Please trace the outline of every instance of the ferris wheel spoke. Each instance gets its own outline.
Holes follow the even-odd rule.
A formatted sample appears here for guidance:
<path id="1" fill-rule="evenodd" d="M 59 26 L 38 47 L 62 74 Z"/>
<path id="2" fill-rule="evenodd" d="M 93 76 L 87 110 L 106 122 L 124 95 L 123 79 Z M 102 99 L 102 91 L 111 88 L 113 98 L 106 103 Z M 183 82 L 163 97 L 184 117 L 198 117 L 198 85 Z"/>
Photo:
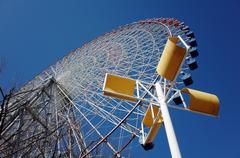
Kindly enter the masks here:
<path id="1" fill-rule="evenodd" d="M 107 116 L 107 119 L 110 119 L 109 122 L 110 120 L 114 122 L 114 125 L 117 125 L 118 122 L 122 120 L 115 115 L 114 114 L 114 113 L 110 111 L 110 112 L 107 111 L 103 109 L 98 106 L 97 106 L 93 103 L 88 102 L 92 105 L 93 105 L 104 114 L 105 112 L 105 116 L 102 116 L 106 118 Z M 130 127 L 135 130 L 139 130 L 138 129 L 130 124 L 126 123 L 123 125 L 126 126 Z M 132 133 L 134 132 L 127 130 L 125 127 L 124 130 L 126 130 L 131 133 Z M 116 122 L 112 120 L 113 119 L 117 120 L 116 121 Z M 114 108 L 117 109 L 118 109 L 118 107 Z"/>
<path id="2" fill-rule="evenodd" d="M 101 109 L 101 110 L 100 109 L 97 105 L 96 107 L 100 110 L 99 112 L 98 111 L 98 116 L 105 120 L 106 121 L 108 121 L 114 125 L 117 125 L 118 123 L 121 119 L 114 115 L 112 114 L 114 113 L 110 113 L 105 110 Z M 135 133 L 131 131 L 125 127 L 126 126 L 131 127 L 131 129 L 138 130 L 138 129 L 133 126 L 129 124 L 127 124 L 124 126 L 120 128 L 122 128 L 128 132 L 131 133 Z M 100 111 L 105 111 L 102 113 Z"/>
<path id="3" fill-rule="evenodd" d="M 81 114 L 90 125 L 101 138 L 103 139 L 103 137 L 99 131 L 97 129 L 84 114 L 85 113 L 80 112 L 82 111 L 77 108 L 79 113 Z M 63 93 L 64 93 L 64 94 L 69 100 L 73 105 L 74 106 L 76 107 L 75 103 L 72 101 L 71 100 L 64 92 L 60 89 L 60 87 L 58 87 L 62 92 Z M 108 141 L 107 144 L 111 150 L 115 153 L 116 153 L 116 151 Z"/>

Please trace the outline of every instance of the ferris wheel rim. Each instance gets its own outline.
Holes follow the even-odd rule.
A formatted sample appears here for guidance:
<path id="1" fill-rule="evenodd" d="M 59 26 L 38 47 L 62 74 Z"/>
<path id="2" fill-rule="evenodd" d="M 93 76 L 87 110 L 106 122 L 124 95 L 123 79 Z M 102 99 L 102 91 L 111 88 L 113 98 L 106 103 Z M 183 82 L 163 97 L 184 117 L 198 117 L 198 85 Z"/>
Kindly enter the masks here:
<path id="1" fill-rule="evenodd" d="M 84 70 L 81 70 L 75 67 L 75 69 L 74 66 L 76 65 L 71 65 L 70 63 L 75 60 L 78 61 L 83 61 L 87 63 L 91 61 L 95 61 L 91 64 L 95 66 L 96 60 L 99 60 L 93 55 L 97 55 L 95 54 L 89 54 L 89 55 L 86 59 L 83 55 L 79 58 L 75 56 L 77 56 L 81 55 L 81 51 L 83 51 L 85 54 L 86 56 L 87 52 L 87 47 L 91 47 L 92 50 L 89 51 L 95 51 L 94 49 L 98 50 L 98 48 L 95 48 L 93 47 L 95 42 L 102 42 L 103 39 L 102 48 L 100 45 L 99 48 L 106 54 L 107 54 L 109 50 L 114 52 L 114 48 L 110 48 L 112 45 L 113 47 L 116 45 L 120 45 L 121 48 L 117 48 L 117 46 L 116 47 L 123 55 L 119 58 L 124 58 L 124 54 L 126 57 L 126 52 L 123 52 L 131 49 L 126 46 L 127 45 L 131 45 L 126 42 L 131 42 L 135 40 L 137 46 L 133 49 L 136 49 L 135 55 L 133 59 L 134 60 L 138 60 L 137 58 L 141 55 L 143 54 L 143 57 L 145 54 L 150 55 L 148 54 L 152 55 L 151 58 L 147 59 L 150 61 L 142 61 L 144 62 L 148 62 L 146 65 L 150 67 L 148 69 L 145 65 L 145 67 L 141 68 L 141 73 L 136 73 L 136 78 L 140 76 L 137 75 L 143 75 L 147 71 L 152 71 L 148 73 L 151 74 L 152 74 L 153 68 L 150 68 L 152 65 L 151 61 L 154 56 L 151 54 L 154 54 L 154 51 L 162 49 L 162 47 L 160 48 L 157 46 L 156 37 L 153 36 L 153 33 L 143 29 L 143 28 L 135 28 L 132 26 L 136 25 L 140 25 L 141 22 L 143 22 L 150 23 L 149 26 L 151 26 L 151 23 L 158 25 L 159 25 L 163 26 L 158 30 L 163 30 L 164 27 L 164 31 L 162 32 L 159 31 L 159 33 L 161 37 L 162 38 L 160 43 L 161 43 L 161 47 L 163 44 L 161 42 L 163 42 L 168 36 L 173 36 L 174 33 L 176 34 L 180 32 L 176 32 L 180 30 L 181 30 L 180 26 L 179 26 L 175 28 L 174 27 L 173 25 L 169 26 L 160 21 L 159 21 L 156 19 L 150 19 L 150 20 L 136 22 L 129 25 L 125 25 L 116 29 L 111 32 L 105 34 L 97 38 L 86 44 L 82 47 L 75 50 L 75 51 L 64 57 L 64 59 L 58 62 L 54 65 L 50 66 L 46 71 L 36 77 L 35 80 L 27 84 L 27 86 L 34 87 L 38 86 L 39 85 L 44 82 L 46 82 L 52 79 L 55 80 L 56 84 L 64 88 L 64 92 L 66 87 L 66 92 L 70 92 L 69 93 L 72 98 L 69 98 L 69 101 L 75 104 L 77 108 L 74 109 L 80 108 L 81 110 L 85 110 L 86 112 L 87 117 L 91 118 L 92 113 L 94 113 L 93 110 L 99 110 L 101 107 L 102 109 L 101 113 L 102 112 L 101 116 L 97 116 L 103 118 L 105 117 L 109 119 L 107 120 L 106 120 L 103 122 L 99 122 L 99 124 L 95 124 L 99 127 L 103 126 L 104 124 L 105 121 L 106 121 L 111 122 L 113 127 L 111 127 L 113 131 L 106 134 L 102 134 L 103 138 L 100 140 L 99 140 L 97 144 L 101 145 L 100 144 L 105 141 L 106 143 L 107 138 L 117 129 L 121 126 L 123 127 L 120 128 L 126 131 L 129 129 L 125 128 L 128 126 L 123 126 L 121 125 L 128 119 L 129 115 L 134 114 L 138 116 L 142 115 L 141 118 L 143 115 L 145 113 L 141 113 L 141 109 L 138 110 L 140 111 L 135 112 L 134 110 L 138 107 L 141 102 L 141 101 L 137 103 L 130 106 L 130 103 L 128 109 L 126 110 L 122 118 L 116 116 L 110 117 L 109 118 L 105 116 L 108 115 L 116 115 L 114 110 L 112 111 L 108 111 L 102 108 L 113 108 L 113 106 L 111 107 L 103 107 L 96 105 L 94 105 L 95 107 L 92 106 L 90 102 L 92 100 L 86 100 L 87 103 L 85 103 L 83 105 L 80 105 L 80 103 L 78 103 L 80 99 L 83 99 L 89 96 L 89 95 L 84 96 L 84 94 L 79 92 L 81 90 L 87 93 L 87 87 L 83 87 L 86 86 L 88 84 L 90 84 L 90 86 L 92 89 L 91 84 L 95 84 L 98 85 L 101 83 L 100 80 L 95 82 L 100 82 L 98 83 L 93 83 L 96 81 L 87 81 L 87 77 L 96 77 L 96 80 L 101 75 L 97 74 L 87 74 L 87 71 L 93 71 L 94 67 L 88 67 Z M 150 44 L 147 46 L 151 47 L 150 51 L 148 52 L 149 54 L 143 52 L 143 53 L 139 55 L 137 51 L 141 49 L 144 49 L 144 42 L 141 43 L 141 46 L 138 45 L 140 45 L 137 39 L 136 40 L 137 36 L 135 37 L 131 37 L 131 35 L 128 36 L 129 31 L 130 32 L 134 32 L 135 31 L 139 31 L 140 33 L 145 32 L 147 34 L 141 36 L 151 37 L 151 39 L 147 39 L 150 41 Z M 86 75 L 84 79 L 80 80 L 79 81 L 79 77 L 74 76 L 75 78 L 70 81 L 68 77 L 73 75 L 74 72 L 76 72 L 79 71 L 84 74 Z M 123 74 L 126 75 L 132 71 L 131 69 L 133 66 L 137 67 L 133 69 L 138 69 L 138 67 L 131 62 L 128 62 L 131 64 L 127 65 L 131 67 L 127 69 L 120 70 L 125 73 Z M 137 137 L 137 133 L 135 132 L 141 132 L 137 126 L 137 125 L 131 128 L 135 130 L 136 131 L 127 131 L 131 134 L 135 134 Z M 92 91 L 91 94 L 90 94 L 92 98 L 95 99 L 100 96 L 101 93 L 102 95 L 102 91 L 98 91 L 100 90 L 98 88 L 96 92 L 97 93 L 96 98 L 93 98 L 95 95 Z M 115 69 L 118 65 L 122 66 L 121 63 L 124 60 L 119 61 L 121 60 L 117 61 L 117 66 L 115 64 L 115 67 L 111 71 L 115 72 Z M 121 106 L 122 109 L 118 109 L 118 111 L 124 110 L 124 106 L 120 104 L 123 102 L 118 102 L 120 103 L 116 104 L 116 107 Z M 154 79 L 150 80 L 153 81 L 151 84 L 154 84 L 159 78 L 158 74 L 157 77 L 155 74 Z M 126 36 L 126 39 L 131 39 L 133 40 L 125 41 L 120 41 L 122 40 L 121 36 Z M 107 38 L 113 39 L 115 38 L 118 40 L 114 41 L 114 40 L 107 42 Z M 103 104 L 107 99 L 101 97 L 102 101 L 102 102 L 99 103 Z M 80 86 L 78 88 L 82 86 L 83 88 L 75 91 L 76 87 L 76 86 Z M 106 102 L 108 103 L 113 102 L 115 103 L 117 101 L 113 100 L 110 100 Z M 112 33 L 116 35 L 116 37 L 109 38 Z M 128 29 L 128 27 L 133 27 L 132 30 L 126 30 L 124 29 Z M 105 68 L 106 64 L 108 67 L 107 63 L 108 62 L 104 63 L 103 68 Z M 78 98 L 80 94 L 82 95 L 82 98 L 81 97 L 78 101 Z M 113 152 L 118 153 L 118 150 L 113 149 L 116 150 Z M 101 72 L 101 68 L 98 68 L 99 72 Z M 80 122 L 81 121 L 79 118 L 76 120 Z M 91 134 L 90 133 L 87 137 L 87 138 L 91 136 Z M 69 88 L 70 89 L 67 89 L 68 87 L 65 86 L 66 83 Z M 85 104 L 88 104 L 89 106 L 88 107 L 84 105 Z M 93 100 L 93 104 L 98 104 L 96 103 Z M 173 31 L 173 32 L 172 31 L 172 30 L 176 29 L 175 32 Z M 80 64 L 84 65 L 83 63 L 77 64 L 82 65 Z M 80 114 L 83 116 L 86 115 L 84 114 Z M 64 69 L 64 66 L 68 66 L 70 67 L 65 67 Z M 37 79 L 38 76 L 41 79 Z M 64 97 L 68 97 L 68 93 L 67 95 Z M 65 100 L 63 99 L 61 100 L 59 100 L 59 102 L 63 100 Z M 179 31 L 182 33 L 183 33 L 183 31 Z M 164 33 L 166 32 L 167 34 L 165 35 Z M 125 44 L 123 44 L 119 43 L 121 42 Z M 24 88 L 26 86 L 23 86 L 23 90 Z M 99 130 L 96 130 L 96 134 L 97 132 Z M 107 57 L 110 58 L 114 58 L 112 57 Z M 73 82 L 76 82 L 74 85 Z M 80 93 L 78 94 L 74 94 L 76 93 Z M 97 53 L 97 50 L 96 52 L 93 53 Z M 142 29 L 142 32 L 140 30 Z M 119 39 L 116 38 L 120 37 L 119 38 Z M 86 68 L 83 66 L 82 66 L 82 67 Z M 70 70 L 73 69 L 74 68 L 74 70 Z M 28 87 L 25 88 L 28 89 Z M 71 91 L 68 90 L 71 89 Z M 131 125 L 131 123 L 128 124 Z M 93 147 L 92 150 L 94 150 Z M 85 121 L 87 120 L 86 118 Z"/>

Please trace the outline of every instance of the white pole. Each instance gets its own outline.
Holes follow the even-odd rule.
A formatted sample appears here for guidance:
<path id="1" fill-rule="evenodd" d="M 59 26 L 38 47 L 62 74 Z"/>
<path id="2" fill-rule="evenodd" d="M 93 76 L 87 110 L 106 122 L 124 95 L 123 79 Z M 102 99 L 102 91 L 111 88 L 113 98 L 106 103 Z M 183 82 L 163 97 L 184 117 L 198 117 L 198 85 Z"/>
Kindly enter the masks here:
<path id="1" fill-rule="evenodd" d="M 180 151 L 176 137 L 171 120 L 167 105 L 165 100 L 165 96 L 163 92 L 162 88 L 159 82 L 157 82 L 156 85 L 156 90 L 160 106 L 163 118 L 165 128 L 167 136 L 170 149 L 172 157 L 173 158 L 181 158 L 181 154 Z"/>

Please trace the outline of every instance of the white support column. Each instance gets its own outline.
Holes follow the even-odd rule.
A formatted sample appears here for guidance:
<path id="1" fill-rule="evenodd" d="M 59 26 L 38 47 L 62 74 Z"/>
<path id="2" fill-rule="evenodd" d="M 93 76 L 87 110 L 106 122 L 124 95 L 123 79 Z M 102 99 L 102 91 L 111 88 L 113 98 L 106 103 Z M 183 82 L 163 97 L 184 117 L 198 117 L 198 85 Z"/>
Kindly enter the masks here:
<path id="1" fill-rule="evenodd" d="M 172 157 L 173 158 L 181 158 L 181 154 L 180 151 L 176 137 L 171 120 L 170 116 L 166 102 L 164 93 L 163 92 L 162 88 L 159 82 L 157 82 L 156 85 L 156 90 L 159 101 L 160 106 L 163 118 L 165 128 L 167 136 L 170 149 Z"/>

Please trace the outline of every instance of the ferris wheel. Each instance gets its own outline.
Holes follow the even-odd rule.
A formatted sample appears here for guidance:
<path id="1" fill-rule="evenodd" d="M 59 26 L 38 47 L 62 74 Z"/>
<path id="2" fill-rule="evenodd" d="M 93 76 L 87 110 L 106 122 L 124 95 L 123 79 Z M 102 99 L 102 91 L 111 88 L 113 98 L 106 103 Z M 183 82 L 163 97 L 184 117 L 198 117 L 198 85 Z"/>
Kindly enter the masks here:
<path id="1" fill-rule="evenodd" d="M 27 106 L 22 109 L 24 113 L 16 112 L 10 113 L 15 118 L 9 117 L 14 122 L 5 128 L 4 136 L 8 139 L 15 131 L 21 131 L 15 137 L 10 139 L 12 143 L 16 142 L 23 147 L 19 150 L 12 147 L 7 150 L 8 145 L 0 147 L 3 157 L 13 152 L 16 157 L 32 156 L 54 157 L 134 157 L 129 151 L 141 145 L 146 150 L 152 150 L 155 136 L 165 120 L 160 104 L 159 94 L 165 96 L 164 102 L 169 107 L 211 115 L 218 115 L 218 100 L 216 96 L 187 88 L 185 88 L 193 83 L 191 72 L 198 67 L 196 59 L 198 55 L 197 44 L 194 34 L 184 23 L 172 18 L 157 18 L 137 22 L 120 27 L 95 39 L 72 52 L 40 74 L 21 88 L 11 101 L 11 105 L 18 107 Z M 209 98 L 212 99 L 208 107 L 201 107 L 199 103 L 209 103 Z M 184 95 L 190 95 L 189 105 L 184 99 Z M 176 56 L 170 53 L 176 51 L 182 52 Z M 161 87 L 161 92 L 157 92 L 157 86 Z M 174 61 L 167 61 L 174 57 Z"/>

